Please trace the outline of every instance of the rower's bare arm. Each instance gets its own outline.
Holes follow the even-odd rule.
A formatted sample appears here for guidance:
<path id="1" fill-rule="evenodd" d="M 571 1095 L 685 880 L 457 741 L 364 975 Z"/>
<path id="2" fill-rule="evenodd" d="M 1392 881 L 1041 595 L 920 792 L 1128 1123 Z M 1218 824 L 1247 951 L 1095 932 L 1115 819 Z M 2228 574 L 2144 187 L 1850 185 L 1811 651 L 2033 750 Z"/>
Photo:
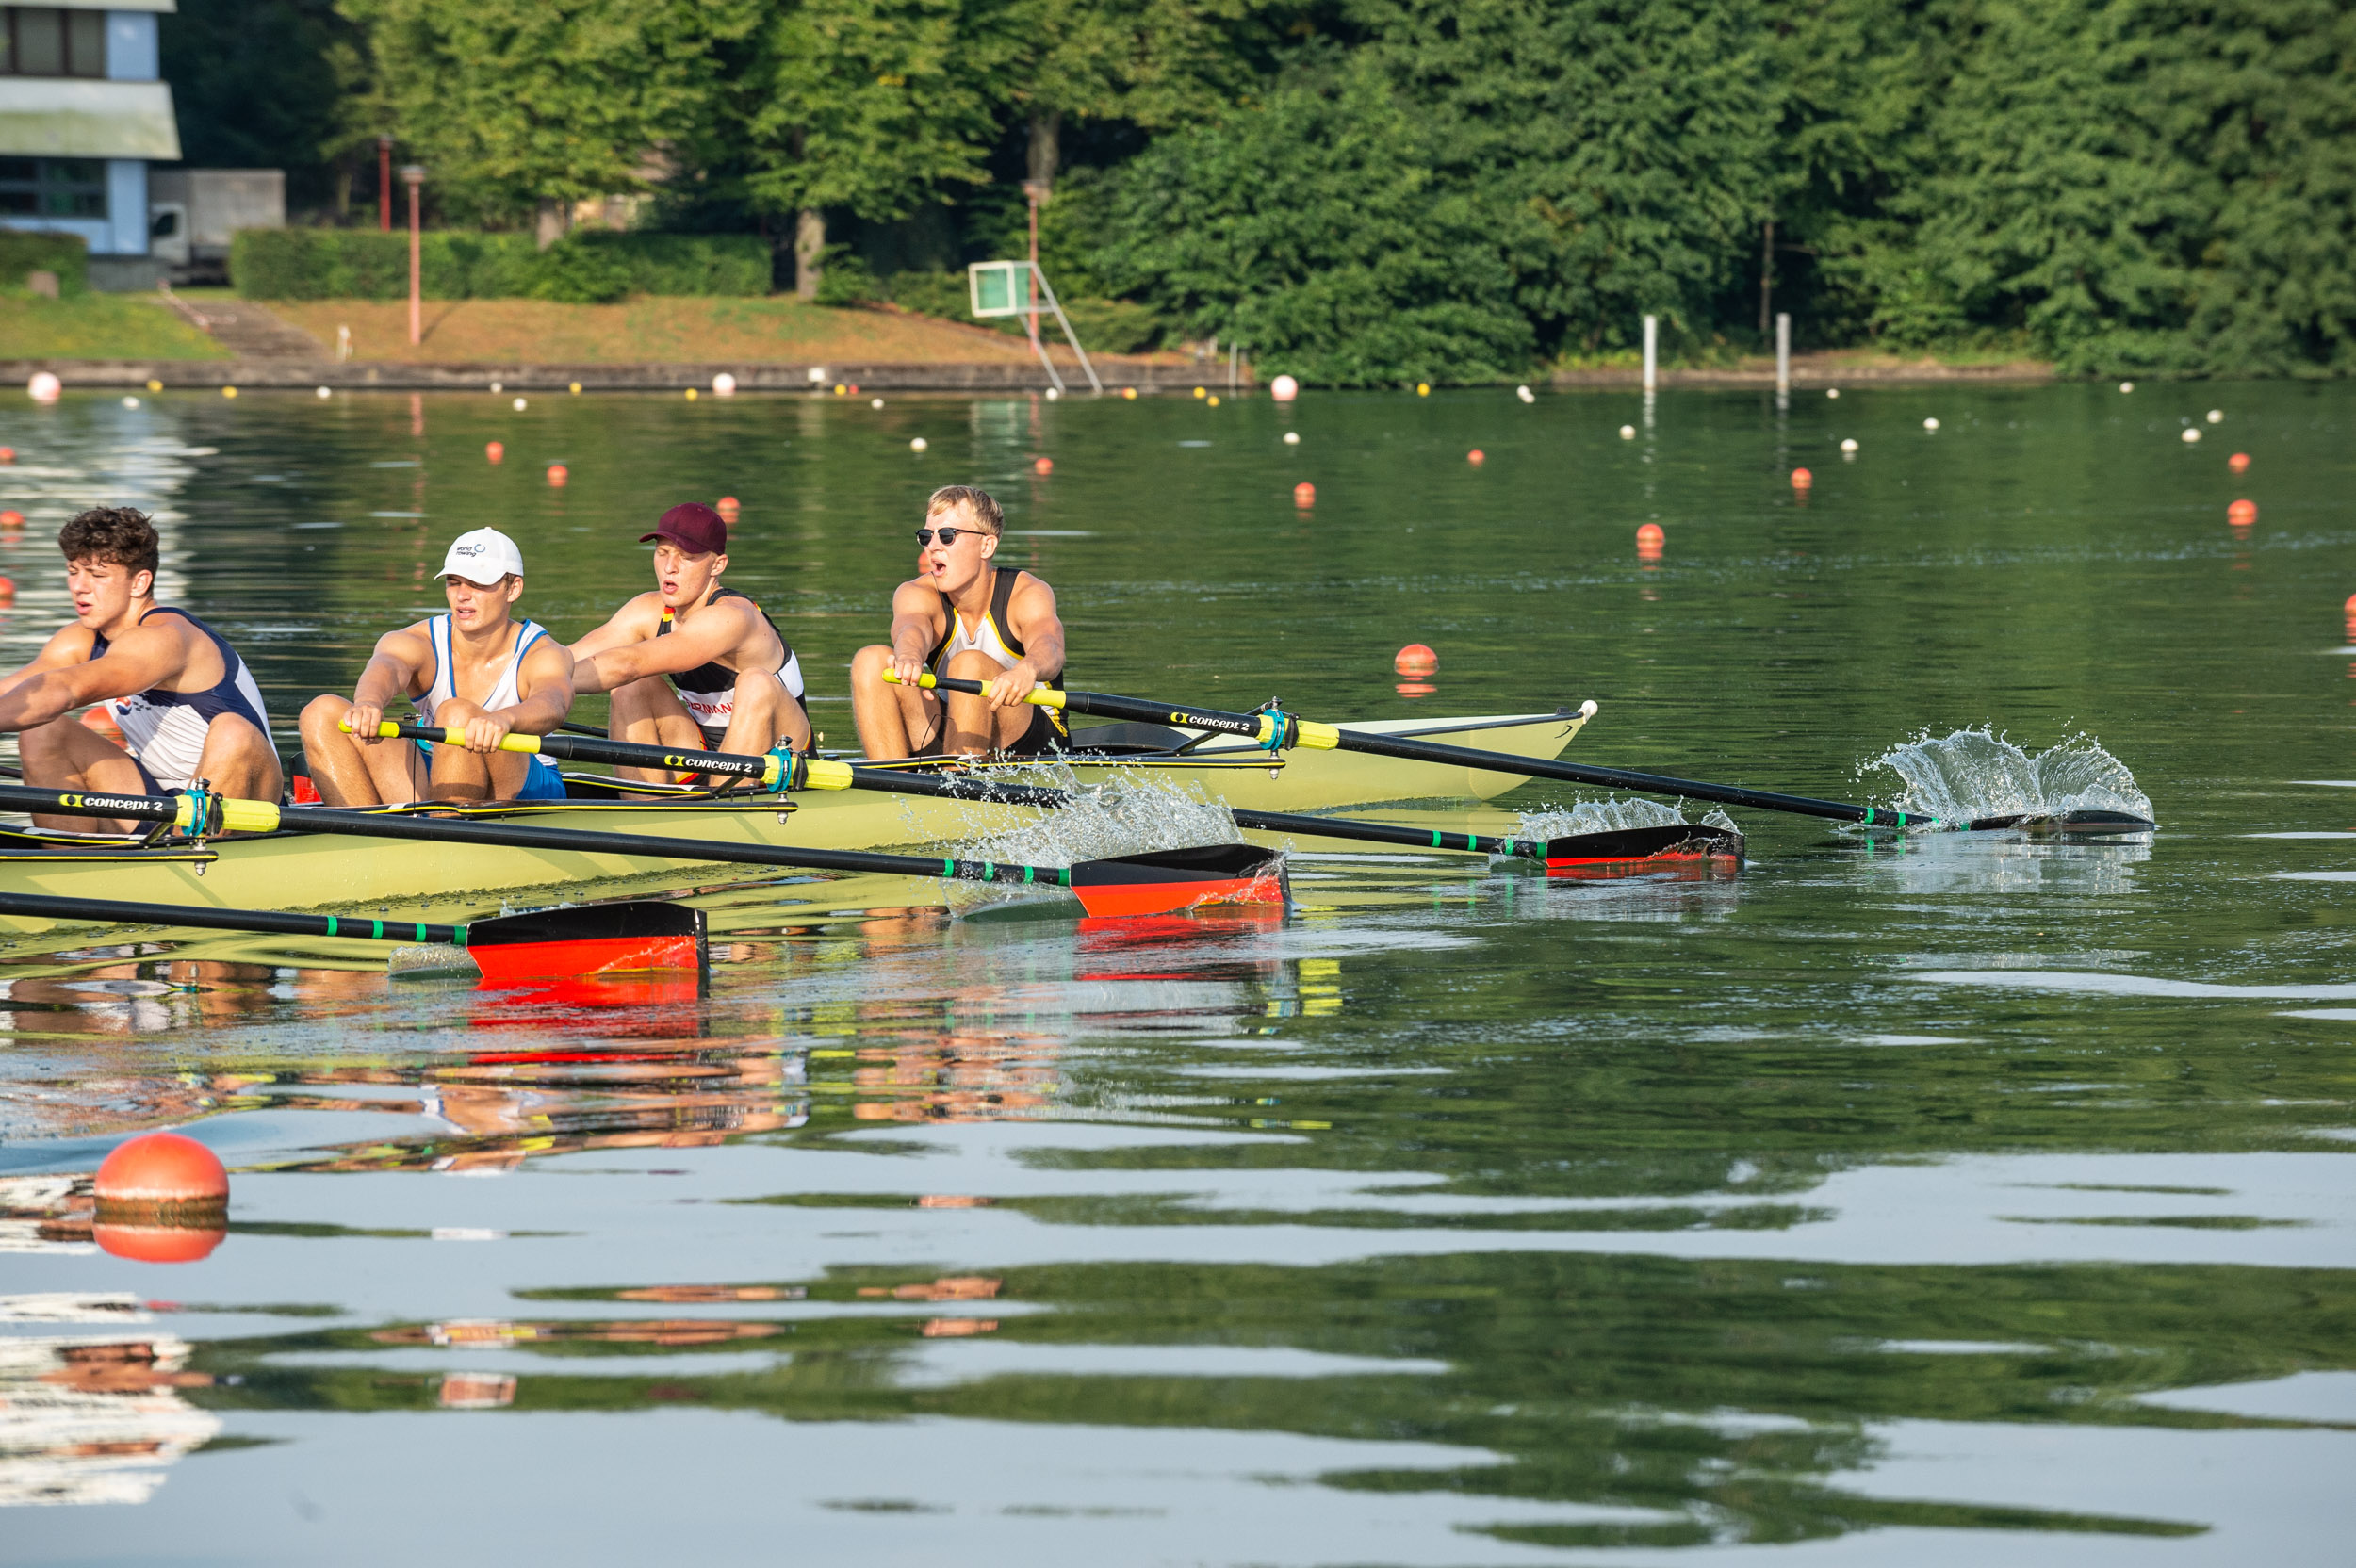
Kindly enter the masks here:
<path id="1" fill-rule="evenodd" d="M 505 718 L 511 730 L 530 734 L 548 734 L 565 722 L 576 694 L 577 662 L 570 650 L 548 639 L 534 645 L 523 661 L 518 679 L 519 702 L 494 716 Z"/>
<path id="2" fill-rule="evenodd" d="M 46 671 L 70 668 L 88 662 L 94 634 L 78 624 L 69 624 L 52 636 L 38 655 L 25 665 L 0 678 L 0 696 Z"/>
<path id="3" fill-rule="evenodd" d="M 581 662 L 575 682 L 583 693 L 609 691 L 646 677 L 679 674 L 737 655 L 739 664 L 751 662 L 741 657 L 760 617 L 752 606 L 742 600 L 722 600 L 698 610 L 692 623 L 676 623 L 669 634 L 646 637 L 588 656 L 581 653 L 588 639 L 573 648 Z"/>
<path id="4" fill-rule="evenodd" d="M 920 580 L 904 583 L 895 591 L 890 642 L 892 652 L 891 668 L 900 682 L 912 688 L 924 668 L 927 656 L 940 642 L 945 629 L 940 592 Z"/>
<path id="5" fill-rule="evenodd" d="M 575 688 L 581 695 L 610 691 L 632 678 L 607 680 L 598 661 L 603 656 L 654 640 L 660 613 L 653 595 L 640 595 L 626 602 L 608 622 L 571 645 L 568 650 L 576 662 Z"/>
<path id="6" fill-rule="evenodd" d="M 112 641 L 105 656 L 89 661 L 90 632 L 77 625 L 62 629 L 13 685 L 0 694 L 0 732 L 16 732 L 41 726 L 93 703 L 124 696 L 167 683 L 188 662 L 188 623 L 175 616 L 137 627 Z M 67 653 L 77 645 L 83 657 L 67 662 Z"/>
<path id="7" fill-rule="evenodd" d="M 424 672 L 434 657 L 432 643 L 413 627 L 389 632 L 380 638 L 355 686 L 348 723 L 351 732 L 370 746 L 379 743 L 378 729 L 386 705 L 401 697 L 421 695 L 430 686 Z"/>
<path id="8" fill-rule="evenodd" d="M 1003 709 L 1019 705 L 1037 685 L 1052 683 L 1062 673 L 1065 658 L 1064 635 L 1052 588 L 1036 577 L 1026 577 L 1010 596 L 1008 609 L 1009 632 L 1026 648 L 1025 655 L 992 683 L 990 706 Z"/>

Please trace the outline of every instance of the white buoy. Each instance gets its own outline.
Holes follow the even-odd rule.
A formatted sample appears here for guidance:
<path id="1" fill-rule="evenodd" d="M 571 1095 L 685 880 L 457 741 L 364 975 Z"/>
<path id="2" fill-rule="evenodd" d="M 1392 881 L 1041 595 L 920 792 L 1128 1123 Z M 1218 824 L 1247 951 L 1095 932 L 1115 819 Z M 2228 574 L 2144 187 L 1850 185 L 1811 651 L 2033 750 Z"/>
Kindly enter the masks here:
<path id="1" fill-rule="evenodd" d="M 2207 422 L 2213 425 L 2221 423 L 2225 416 L 2223 411 L 2219 409 L 2213 409 L 2207 412 L 2206 418 Z"/>
<path id="2" fill-rule="evenodd" d="M 919 436 L 911 439 L 909 444 L 911 451 L 920 452 L 926 450 L 927 445 L 925 438 Z"/>
<path id="3" fill-rule="evenodd" d="M 1628 440 L 1633 439 L 1637 433 L 1634 426 L 1630 425 L 1624 425 L 1618 429 L 1621 439 Z"/>
<path id="4" fill-rule="evenodd" d="M 1289 446 L 1297 446 L 1301 439 L 1298 433 L 1287 431 L 1283 437 L 1284 443 Z"/>
<path id="5" fill-rule="evenodd" d="M 1844 438 L 1840 445 L 1840 449 L 1845 454 L 1855 454 L 1859 449 L 1859 443 L 1854 438 Z"/>
<path id="6" fill-rule="evenodd" d="M 1533 392 L 1530 386 L 1523 384 L 1516 387 L 1516 397 L 1526 404 L 1534 403 L 1535 400 Z"/>
<path id="7" fill-rule="evenodd" d="M 879 410 L 883 409 L 885 405 L 884 400 L 878 398 L 871 400 L 871 406 L 873 409 Z"/>
<path id="8" fill-rule="evenodd" d="M 528 406 L 528 400 L 522 397 L 517 397 L 513 400 L 512 406 L 515 412 L 524 412 Z"/>
<path id="9" fill-rule="evenodd" d="M 27 395 L 39 402 L 54 402 L 61 396 L 62 384 L 58 377 L 48 371 L 39 371 L 30 377 L 26 384 Z"/>
<path id="10" fill-rule="evenodd" d="M 2181 433 L 2182 440 L 2187 444 L 2192 444 L 2201 441 L 2202 433 L 2197 428 L 2193 427 L 2186 427 Z"/>
<path id="11" fill-rule="evenodd" d="M 503 393 L 503 385 L 501 382 L 496 380 L 490 383 L 489 390 L 494 395 L 499 395 Z"/>
<path id="12" fill-rule="evenodd" d="M 731 373 L 721 371 L 712 377 L 711 386 L 714 395 L 724 397 L 732 396 L 737 388 L 737 382 Z"/>
<path id="13" fill-rule="evenodd" d="M 1300 391 L 1300 385 L 1296 379 L 1288 374 L 1280 374 L 1270 383 L 1270 394 L 1276 401 L 1286 402 L 1296 400 Z"/>
<path id="14" fill-rule="evenodd" d="M 2131 381 L 2122 381 L 2119 384 L 2119 389 L 2121 394 L 2131 394 L 2135 389 L 2135 384 Z"/>
<path id="15" fill-rule="evenodd" d="M 1923 419 L 1923 428 L 1928 432 L 1937 432 L 1940 427 L 1940 422 L 1937 417 L 1933 416 Z"/>
<path id="16" fill-rule="evenodd" d="M 333 396 L 333 389 L 325 385 L 321 385 L 316 389 L 315 396 L 321 400 L 331 400 Z"/>
<path id="17" fill-rule="evenodd" d="M 1057 400 L 1061 395 L 1059 389 L 1051 386 L 1045 393 L 1047 400 Z"/>
<path id="18" fill-rule="evenodd" d="M 140 406 L 140 400 L 135 396 L 126 396 L 122 399 L 122 405 L 127 409 L 136 409 Z"/>
<path id="19" fill-rule="evenodd" d="M 1841 395 L 1839 388 L 1827 388 L 1825 396 L 1831 400 L 1838 400 Z"/>

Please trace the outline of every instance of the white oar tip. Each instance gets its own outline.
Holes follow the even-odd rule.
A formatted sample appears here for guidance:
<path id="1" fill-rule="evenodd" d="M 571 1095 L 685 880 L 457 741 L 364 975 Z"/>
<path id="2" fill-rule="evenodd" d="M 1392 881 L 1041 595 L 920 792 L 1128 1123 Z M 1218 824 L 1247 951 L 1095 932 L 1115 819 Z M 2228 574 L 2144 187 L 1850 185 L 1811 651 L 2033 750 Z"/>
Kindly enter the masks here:
<path id="1" fill-rule="evenodd" d="M 1583 720 L 1592 720 L 1599 710 L 1598 703 L 1593 699 L 1584 700 L 1579 710 L 1579 716 Z"/>

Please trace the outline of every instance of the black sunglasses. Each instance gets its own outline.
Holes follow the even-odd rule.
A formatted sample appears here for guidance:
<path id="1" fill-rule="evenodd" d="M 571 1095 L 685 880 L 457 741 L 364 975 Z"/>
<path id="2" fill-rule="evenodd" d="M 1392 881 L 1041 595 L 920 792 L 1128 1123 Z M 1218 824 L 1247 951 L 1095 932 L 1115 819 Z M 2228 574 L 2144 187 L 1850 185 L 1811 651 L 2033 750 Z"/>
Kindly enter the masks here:
<path id="1" fill-rule="evenodd" d="M 937 529 L 920 528 L 914 531 L 921 547 L 928 547 L 937 531 L 942 547 L 952 547 L 962 534 L 986 534 L 986 531 L 950 526 Z"/>

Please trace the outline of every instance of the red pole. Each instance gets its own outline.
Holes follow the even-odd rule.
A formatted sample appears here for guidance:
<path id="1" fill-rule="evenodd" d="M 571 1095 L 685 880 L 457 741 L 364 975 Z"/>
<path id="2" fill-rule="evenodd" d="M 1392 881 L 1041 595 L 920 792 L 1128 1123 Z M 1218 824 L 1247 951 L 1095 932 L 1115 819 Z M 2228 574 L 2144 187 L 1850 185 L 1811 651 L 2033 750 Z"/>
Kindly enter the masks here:
<path id="1" fill-rule="evenodd" d="M 419 190 L 424 173 L 422 167 L 413 165 L 402 168 L 402 176 L 408 188 L 410 252 L 409 281 L 409 341 L 414 346 L 421 344 L 421 319 Z"/>
<path id="2" fill-rule="evenodd" d="M 1029 259 L 1034 272 L 1024 279 L 1025 301 L 1035 305 L 1038 295 L 1036 277 L 1039 255 L 1039 221 L 1041 189 L 1038 183 L 1026 181 L 1023 186 L 1028 204 Z M 1038 316 L 1035 309 L 1026 312 L 1023 318 L 1028 338 L 1035 352 L 1039 351 L 1039 342 Z"/>
<path id="3" fill-rule="evenodd" d="M 380 227 L 383 232 L 391 233 L 392 169 L 390 158 L 393 142 L 391 137 L 380 136 L 377 140 L 380 156 L 380 197 L 379 201 Z"/>

